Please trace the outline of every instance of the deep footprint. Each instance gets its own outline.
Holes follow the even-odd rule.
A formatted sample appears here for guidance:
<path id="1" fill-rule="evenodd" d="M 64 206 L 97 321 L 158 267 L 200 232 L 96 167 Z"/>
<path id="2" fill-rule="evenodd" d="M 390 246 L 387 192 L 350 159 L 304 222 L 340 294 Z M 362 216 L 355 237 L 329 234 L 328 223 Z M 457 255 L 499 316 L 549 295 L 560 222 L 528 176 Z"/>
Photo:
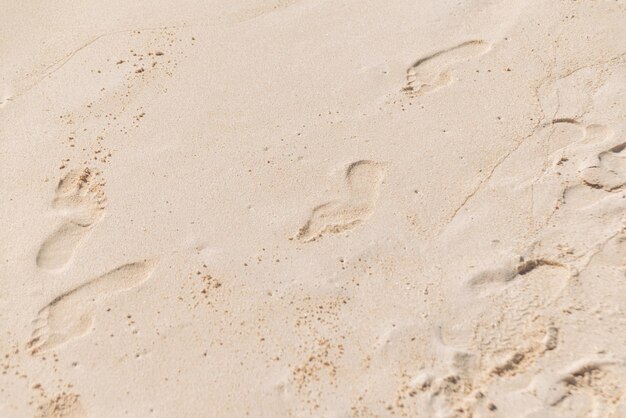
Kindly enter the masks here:
<path id="1" fill-rule="evenodd" d="M 433 54 L 418 60 L 407 70 L 407 83 L 403 90 L 411 97 L 422 95 L 435 91 L 449 84 L 453 81 L 450 71 L 455 65 L 486 53 L 491 49 L 491 44 L 482 40 L 471 40 L 447 49 L 439 51 Z"/>
<path id="2" fill-rule="evenodd" d="M 96 181 L 93 174 L 89 169 L 71 170 L 59 183 L 51 206 L 63 213 L 67 220 L 49 236 L 45 239 L 38 252 L 36 259 L 37 266 L 47 270 L 58 270 L 64 268 L 71 260 L 75 252 L 91 230 L 103 216 L 106 205 L 106 199 L 102 190 L 102 185 Z"/>
<path id="3" fill-rule="evenodd" d="M 55 298 L 45 307 L 39 311 L 38 316 L 33 322 L 34 329 L 30 341 L 27 346 L 32 354 L 43 352 L 56 348 L 70 340 L 84 335 L 90 330 L 93 323 L 93 311 L 104 300 L 120 292 L 129 290 L 145 282 L 150 276 L 156 266 L 156 261 L 144 261 L 123 265 L 77 287 Z"/>
<path id="4" fill-rule="evenodd" d="M 353 229 L 369 218 L 374 211 L 379 195 L 379 189 L 386 175 L 386 164 L 372 161 L 361 160 L 351 164 L 347 169 L 345 177 L 348 192 L 345 200 L 326 203 L 314 208 L 309 219 L 299 232 L 297 238 L 305 242 L 309 242 L 317 239 L 328 233 L 338 233 Z"/>

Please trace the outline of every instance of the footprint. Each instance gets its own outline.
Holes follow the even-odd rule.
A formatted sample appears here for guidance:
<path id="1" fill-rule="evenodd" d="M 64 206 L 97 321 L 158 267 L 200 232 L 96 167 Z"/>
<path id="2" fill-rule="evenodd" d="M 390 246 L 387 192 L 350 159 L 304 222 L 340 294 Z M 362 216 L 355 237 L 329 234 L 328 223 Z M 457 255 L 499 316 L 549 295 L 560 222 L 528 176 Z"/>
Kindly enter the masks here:
<path id="1" fill-rule="evenodd" d="M 464 303 L 460 313 L 466 321 L 471 321 L 474 330 L 471 335 L 471 347 L 481 351 L 481 363 L 488 372 L 485 376 L 485 382 L 495 379 L 508 378 L 525 372 L 543 353 L 556 349 L 559 341 L 559 331 L 551 315 L 551 308 L 566 288 L 572 274 L 570 267 L 543 257 L 534 257 L 526 259 L 520 258 L 516 261 L 512 260 L 497 267 L 481 271 L 468 279 L 462 292 Z"/>
<path id="2" fill-rule="evenodd" d="M 479 272 L 468 280 L 467 284 L 471 287 L 477 289 L 481 289 L 491 285 L 505 284 L 520 276 L 526 275 L 535 269 L 542 266 L 565 267 L 557 262 L 542 258 L 537 258 L 526 260 L 520 256 L 519 262 L 513 265 L 512 264 L 498 268 L 484 270 Z"/>
<path id="3" fill-rule="evenodd" d="M 533 313 L 537 315 L 554 302 L 562 293 L 574 272 L 572 268 L 547 258 L 537 257 L 526 259 L 520 256 L 518 262 L 507 262 L 498 267 L 481 271 L 468 279 L 465 284 L 471 291 L 468 295 L 484 301 L 476 306 L 484 320 L 493 321 L 491 315 L 495 312 L 501 311 L 506 318 L 496 320 L 499 337 L 492 341 L 498 346 L 503 346 L 504 341 L 508 339 L 515 340 L 520 335 L 522 324 L 526 324 L 529 314 Z M 488 340 L 492 340 L 491 330 L 487 327 L 480 334 Z M 467 308 L 465 313 L 469 315 Z M 486 307 L 482 305 L 487 302 Z"/>
<path id="4" fill-rule="evenodd" d="M 31 340 L 27 345 L 32 354 L 48 351 L 61 345 L 72 339 L 85 335 L 90 329 L 93 323 L 93 311 L 102 301 L 117 293 L 129 290 L 141 284 L 147 280 L 156 266 L 156 261 L 144 261 L 123 265 L 73 289 L 57 297 L 39 312 L 37 318 L 33 322 L 34 329 Z"/>
<path id="5" fill-rule="evenodd" d="M 611 192 L 619 190 L 626 185 L 626 152 L 623 151 L 626 149 L 626 142 L 614 146 L 609 149 L 598 154 L 597 162 L 586 168 L 581 171 L 580 176 L 584 183 L 590 187 L 602 189 Z"/>
<path id="6" fill-rule="evenodd" d="M 554 374 L 546 372 L 535 376 L 525 392 L 531 393 L 543 402 L 544 407 L 537 416 L 547 416 L 542 414 L 565 412 L 567 416 L 584 416 L 597 417 L 614 416 L 615 407 L 624 396 L 624 383 L 614 369 L 624 365 L 621 361 L 609 359 L 593 358 L 585 358 L 574 363 L 560 373 Z"/>
<path id="7" fill-rule="evenodd" d="M 89 232 L 103 216 L 106 205 L 106 199 L 102 190 L 102 183 L 97 182 L 94 175 L 88 167 L 82 170 L 73 170 L 60 180 L 53 199 L 52 206 L 63 214 L 67 220 L 49 236 L 45 240 L 41 246 L 36 258 L 37 266 L 47 270 L 58 270 L 66 266 L 72 258 L 76 250 Z"/>
<path id="8" fill-rule="evenodd" d="M 450 73 L 452 67 L 462 62 L 484 54 L 491 49 L 491 44 L 482 40 L 471 40 L 441 51 L 420 59 L 411 66 L 407 71 L 407 84 L 403 90 L 411 97 L 422 95 L 435 91 L 451 83 L 453 79 Z"/>
<path id="9" fill-rule="evenodd" d="M 379 195 L 379 189 L 386 175 L 387 164 L 372 161 L 363 160 L 352 163 L 348 168 L 345 176 L 347 187 L 347 199 L 340 201 L 335 201 L 323 204 L 314 208 L 309 219 L 299 232 L 297 238 L 305 242 L 313 241 L 328 233 L 338 233 L 353 229 L 369 218 L 374 211 Z"/>
<path id="10" fill-rule="evenodd" d="M 63 268 L 71 259 L 75 251 L 86 236 L 88 231 L 91 229 L 91 225 L 85 226 L 70 221 L 63 224 L 46 239 L 40 248 L 36 260 L 38 266 L 48 270 L 57 270 Z"/>
<path id="11" fill-rule="evenodd" d="M 106 199 L 103 192 L 103 184 L 95 179 L 95 175 L 88 167 L 81 170 L 77 169 L 71 171 L 59 181 L 52 204 L 54 208 L 61 211 L 75 222 L 82 225 L 89 225 L 94 223 L 102 217 L 106 204 Z"/>
<path id="12" fill-rule="evenodd" d="M 566 202 L 565 196 L 573 190 L 577 192 L 580 185 L 603 192 L 620 190 L 626 182 L 626 157 L 623 152 L 626 147 L 626 143 L 616 144 L 614 138 L 615 132 L 608 126 L 597 124 L 583 125 L 571 119 L 557 119 L 552 122 L 553 126 L 560 127 L 560 134 L 566 126 L 570 137 L 569 143 L 553 152 L 551 156 L 552 165 L 533 181 L 533 215 L 537 218 L 549 218 L 554 214 L 555 210 L 561 208 Z M 602 199 L 602 193 L 598 193 L 596 199 Z M 551 137 L 559 137 L 558 132 Z"/>
<path id="13" fill-rule="evenodd" d="M 399 326 L 394 325 L 386 329 L 379 337 L 375 345 L 376 349 L 369 357 L 368 367 L 372 370 L 384 370 L 385 374 L 401 377 L 394 398 L 409 403 L 401 407 L 403 416 L 457 416 L 451 413 L 463 404 L 463 400 L 472 390 L 474 377 L 481 367 L 478 351 L 470 351 L 445 337 L 441 326 L 435 326 L 428 320 L 409 323 Z M 392 403 L 394 407 L 400 406 Z M 426 331 L 430 328 L 431 332 Z"/>

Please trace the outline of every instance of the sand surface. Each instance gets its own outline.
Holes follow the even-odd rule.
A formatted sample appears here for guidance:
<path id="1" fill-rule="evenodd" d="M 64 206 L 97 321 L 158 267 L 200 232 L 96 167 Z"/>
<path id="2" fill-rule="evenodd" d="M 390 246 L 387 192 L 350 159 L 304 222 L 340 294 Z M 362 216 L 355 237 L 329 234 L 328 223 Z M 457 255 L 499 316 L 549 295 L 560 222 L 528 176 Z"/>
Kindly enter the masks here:
<path id="1" fill-rule="evenodd" d="M 0 14 L 0 417 L 626 417 L 626 2 L 622 0 L 354 0 L 6 1 Z"/>

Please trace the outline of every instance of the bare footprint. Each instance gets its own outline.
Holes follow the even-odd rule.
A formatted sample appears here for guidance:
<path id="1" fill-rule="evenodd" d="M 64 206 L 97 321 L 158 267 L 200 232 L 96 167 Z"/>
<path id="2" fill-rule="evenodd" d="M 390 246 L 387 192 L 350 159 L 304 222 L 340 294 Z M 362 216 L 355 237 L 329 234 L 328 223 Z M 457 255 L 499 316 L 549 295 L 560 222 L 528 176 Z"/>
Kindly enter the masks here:
<path id="1" fill-rule="evenodd" d="M 49 270 L 57 270 L 66 266 L 81 243 L 86 237 L 88 233 L 103 216 L 106 205 L 106 199 L 102 190 L 102 184 L 97 182 L 89 168 L 81 170 L 71 170 L 59 183 L 52 204 L 54 208 L 60 211 L 67 219 L 61 226 L 45 239 L 39 250 L 36 259 L 37 266 Z"/>
<path id="2" fill-rule="evenodd" d="M 610 192 L 619 190 L 626 185 L 626 148 L 626 142 L 614 146 L 609 149 L 598 154 L 596 163 L 583 169 L 580 174 L 580 177 L 586 185 L 595 188 L 599 188 Z"/>
<path id="3" fill-rule="evenodd" d="M 466 407 L 466 399 L 473 390 L 475 376 L 479 369 L 479 358 L 477 354 L 454 346 L 444 342 L 441 327 L 434 331 L 433 339 L 439 371 L 424 369 L 412 379 L 410 385 L 413 389 L 413 396 L 425 395 L 424 413 L 428 416 L 453 416 L 453 411 Z"/>
<path id="4" fill-rule="evenodd" d="M 50 270 L 57 270 L 65 267 L 72 258 L 76 250 L 87 236 L 94 224 L 84 225 L 69 221 L 63 224 L 46 239 L 40 248 L 36 260 L 38 266 Z"/>
<path id="5" fill-rule="evenodd" d="M 144 261 L 123 265 L 77 287 L 57 297 L 39 312 L 37 317 L 33 322 L 34 329 L 28 347 L 32 354 L 53 349 L 65 343 L 71 339 L 85 335 L 90 329 L 93 323 L 93 311 L 102 301 L 117 293 L 129 290 L 141 284 L 147 280 L 156 266 L 156 261 Z"/>
<path id="6" fill-rule="evenodd" d="M 542 373 L 534 377 L 526 391 L 543 401 L 544 407 L 533 416 L 551 416 L 556 415 L 600 417 L 614 416 L 615 407 L 624 396 L 624 383 L 615 369 L 623 366 L 623 362 L 613 359 L 591 358 L 584 358 L 572 364 L 566 369 L 558 373 Z"/>
<path id="7" fill-rule="evenodd" d="M 369 218 L 373 212 L 379 196 L 379 189 L 386 174 L 386 164 L 372 161 L 363 160 L 352 163 L 348 168 L 345 177 L 348 191 L 347 198 L 342 201 L 335 201 L 323 204 L 314 208 L 309 219 L 299 232 L 297 238 L 305 242 L 313 241 L 328 233 L 338 233 L 353 229 Z"/>
<path id="8" fill-rule="evenodd" d="M 626 158 L 623 154 L 626 143 L 616 143 L 614 136 L 615 132 L 608 126 L 596 124 L 584 125 L 570 119 L 558 119 L 552 122 L 553 126 L 560 126 L 569 128 L 570 142 L 553 152 L 551 158 L 553 162 L 552 166 L 546 169 L 533 183 L 533 213 L 535 217 L 552 216 L 556 210 L 566 203 L 565 196 L 580 185 L 601 191 L 619 191 L 626 182 Z M 602 198 L 602 192 L 597 197 Z M 555 133 L 554 137 L 559 135 Z"/>
<path id="9" fill-rule="evenodd" d="M 521 256 L 518 263 L 514 265 L 509 265 L 498 268 L 484 270 L 477 273 L 477 274 L 470 278 L 467 284 L 471 287 L 476 289 L 480 289 L 490 285 L 502 285 L 507 283 L 520 276 L 526 275 L 535 269 L 542 266 L 564 267 L 564 266 L 554 261 L 542 258 L 535 258 L 526 260 Z"/>
<path id="10" fill-rule="evenodd" d="M 407 83 L 403 90 L 411 97 L 427 94 L 447 85 L 453 81 L 450 71 L 454 66 L 462 62 L 484 54 L 491 49 L 491 44 L 482 40 L 471 40 L 447 49 L 439 51 L 426 57 L 420 59 L 413 64 L 407 71 Z"/>
<path id="11" fill-rule="evenodd" d="M 510 260 L 490 269 L 480 271 L 469 278 L 465 285 L 472 292 L 463 291 L 464 297 L 470 296 L 474 303 L 467 303 L 461 310 L 465 319 L 474 322 L 472 338 L 474 347 L 480 347 L 483 367 L 488 364 L 490 371 L 484 376 L 486 380 L 503 377 L 509 377 L 523 372 L 547 351 L 554 350 L 558 344 L 558 329 L 551 317 L 550 308 L 563 293 L 569 283 L 573 272 L 570 267 L 544 257 L 530 257 L 526 259 Z"/>

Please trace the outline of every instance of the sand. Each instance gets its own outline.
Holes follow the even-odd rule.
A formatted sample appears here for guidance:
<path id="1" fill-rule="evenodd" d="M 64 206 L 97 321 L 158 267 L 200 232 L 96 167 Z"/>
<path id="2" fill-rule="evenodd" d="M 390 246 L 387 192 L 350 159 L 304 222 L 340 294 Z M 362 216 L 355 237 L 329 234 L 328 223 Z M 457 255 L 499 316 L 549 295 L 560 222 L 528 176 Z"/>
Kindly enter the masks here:
<path id="1" fill-rule="evenodd" d="M 474 0 L 364 0 L 106 1 L 5 2 L 0 17 L 0 232 L 0 417 L 626 417 L 626 1 Z"/>

